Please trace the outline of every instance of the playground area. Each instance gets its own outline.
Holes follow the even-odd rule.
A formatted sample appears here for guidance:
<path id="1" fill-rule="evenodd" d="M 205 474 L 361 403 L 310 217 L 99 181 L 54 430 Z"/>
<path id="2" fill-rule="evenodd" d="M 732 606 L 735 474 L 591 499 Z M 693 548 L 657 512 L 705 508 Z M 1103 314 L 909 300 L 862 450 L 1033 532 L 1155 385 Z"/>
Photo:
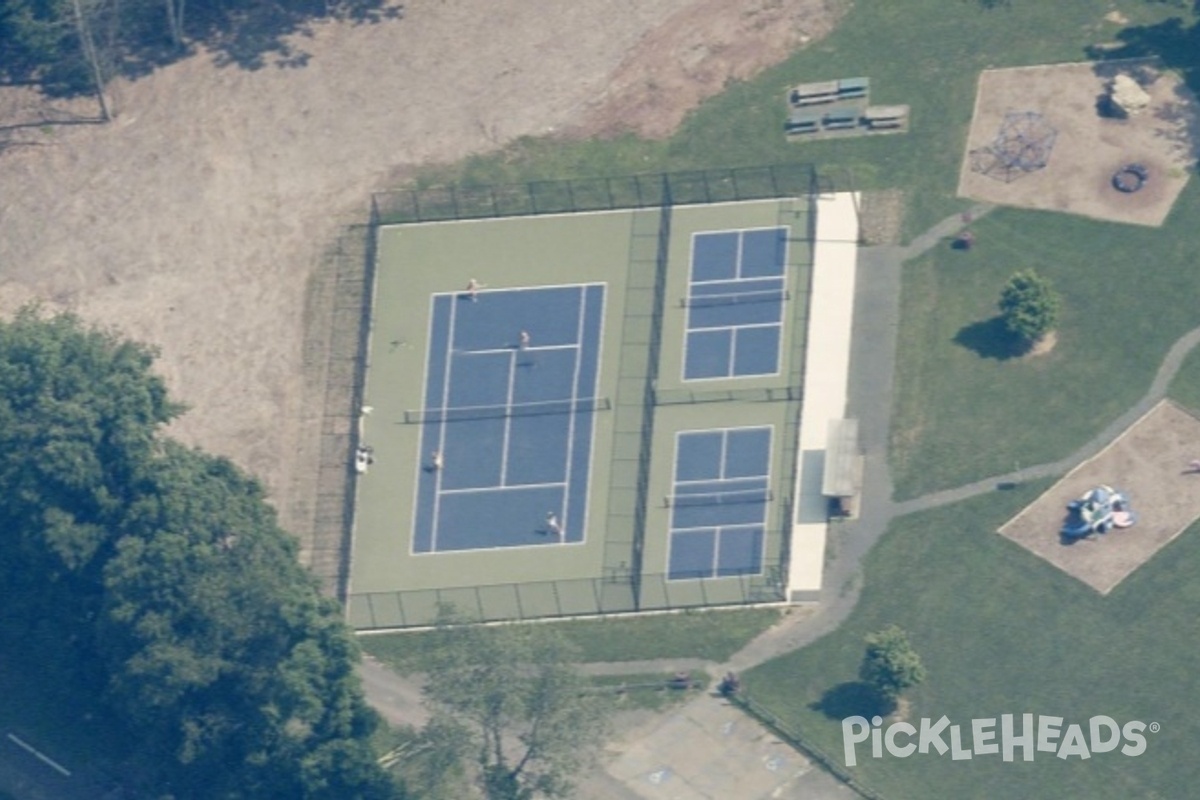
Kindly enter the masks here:
<path id="1" fill-rule="evenodd" d="M 1200 419 L 1167 399 L 1150 410 L 1097 455 L 1079 465 L 1034 502 L 1001 527 L 998 532 L 1105 595 L 1200 518 L 1200 473 L 1189 464 L 1200 455 Z M 1067 504 L 1100 486 L 1111 486 L 1128 498 L 1136 512 L 1136 524 L 1126 528 L 1112 528 L 1106 533 L 1073 539 L 1060 535 L 1068 513 Z"/>
<path id="2" fill-rule="evenodd" d="M 1003 205 L 1065 212 L 1104 220 L 1160 227 L 1188 179 L 1188 172 L 1196 162 L 1199 125 L 1196 100 L 1178 75 L 1165 70 L 1153 59 L 1050 65 L 983 71 L 979 77 L 975 107 L 957 189 L 958 196 Z M 1124 118 L 1111 114 L 1106 106 L 1110 82 L 1120 73 L 1131 77 L 1145 94 L 1145 108 Z M 1114 179 L 1132 164 L 1146 174 L 1134 192 L 1116 188 Z M 982 157 L 995 149 L 1005 151 L 1009 159 L 1022 162 L 1024 168 L 998 169 Z M 1031 126 L 1011 126 L 1013 115 L 1032 115 Z"/>

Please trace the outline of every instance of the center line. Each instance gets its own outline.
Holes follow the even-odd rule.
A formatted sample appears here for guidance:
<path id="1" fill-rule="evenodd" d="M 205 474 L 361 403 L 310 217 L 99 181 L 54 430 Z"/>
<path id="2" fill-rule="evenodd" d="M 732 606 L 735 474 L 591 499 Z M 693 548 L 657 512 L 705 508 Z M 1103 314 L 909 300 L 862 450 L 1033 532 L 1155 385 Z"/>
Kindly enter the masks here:
<path id="1" fill-rule="evenodd" d="M 500 482 L 500 487 L 506 486 L 507 465 L 511 424 L 513 416 L 512 411 L 515 386 L 515 371 L 517 359 L 517 352 L 509 349 L 509 365 L 506 403 L 509 410 L 504 419 L 504 429 L 502 441 L 502 460 Z"/>

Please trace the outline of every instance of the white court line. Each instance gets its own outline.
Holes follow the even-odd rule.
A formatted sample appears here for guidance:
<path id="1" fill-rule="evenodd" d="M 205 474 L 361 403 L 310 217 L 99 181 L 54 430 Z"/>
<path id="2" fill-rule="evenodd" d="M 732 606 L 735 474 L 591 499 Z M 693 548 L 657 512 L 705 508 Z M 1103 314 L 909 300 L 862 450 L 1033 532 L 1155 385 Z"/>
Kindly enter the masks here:
<path id="1" fill-rule="evenodd" d="M 769 323 L 752 325 L 734 326 L 725 326 L 709 328 L 700 328 L 689 331 L 684 343 L 683 374 L 681 381 L 685 383 L 691 383 L 704 381 L 757 378 L 777 376 L 781 373 L 781 356 L 783 343 L 782 328 L 782 323 Z M 729 330 L 734 332 L 731 337 L 731 356 L 729 361 L 730 367 L 728 372 L 723 375 L 695 377 L 689 378 L 686 373 L 688 342 L 692 333 L 711 330 Z M 737 331 L 751 328 L 778 328 L 780 332 L 780 339 L 777 345 L 777 355 L 775 371 L 771 372 L 738 374 L 733 371 L 734 367 L 732 353 Z"/>
<path id="2" fill-rule="evenodd" d="M 735 261 L 735 277 L 740 279 L 742 275 L 742 269 L 744 252 L 745 230 L 739 230 L 737 238 L 737 251 Z"/>
<path id="3" fill-rule="evenodd" d="M 762 541 L 765 548 L 766 536 L 765 525 L 749 524 L 724 526 L 708 526 L 700 528 L 670 529 L 669 533 L 667 553 L 667 581 L 712 580 L 721 580 L 734 579 L 746 576 L 760 576 L 764 574 L 762 566 L 764 562 L 760 552 L 760 568 L 754 572 L 740 572 L 736 575 L 722 576 L 717 575 L 718 556 L 721 532 L 725 530 L 735 530 L 743 528 L 758 529 L 763 531 Z M 675 532 L 689 532 L 694 530 L 714 530 L 714 554 L 713 565 L 709 574 L 705 575 L 690 575 L 686 577 L 670 577 L 670 558 Z"/>
<path id="4" fill-rule="evenodd" d="M 736 575 L 718 576 L 720 544 L 722 532 L 727 530 L 734 531 L 745 529 L 757 529 L 763 532 L 761 546 L 765 548 L 767 535 L 765 524 L 751 523 L 720 526 L 706 526 L 695 528 L 673 528 L 669 530 L 667 563 L 668 567 L 667 581 L 726 579 L 747 576 L 758 576 L 764 574 L 762 566 L 765 562 L 760 551 L 760 565 L 757 571 L 751 572 L 740 572 Z M 714 540 L 713 563 L 709 575 L 695 575 L 679 578 L 673 578 L 669 576 L 670 552 L 674 539 L 674 534 L 695 531 L 700 530 L 714 530 Z"/>
<path id="5" fill-rule="evenodd" d="M 782 322 L 774 322 L 770 323 L 758 323 L 739 325 L 726 325 L 692 328 L 687 333 L 693 333 L 699 331 L 728 330 L 735 330 L 751 328 L 775 328 L 782 327 Z"/>
<path id="6" fill-rule="evenodd" d="M 525 488 L 564 486 L 566 483 L 553 483 L 462 489 L 444 489 L 441 472 L 435 477 L 435 494 L 429 551 L 416 551 L 415 538 L 410 541 L 410 556 L 439 555 L 486 550 L 507 551 L 546 546 L 541 544 L 468 549 L 463 551 L 439 549 L 437 545 L 438 524 L 440 520 L 440 499 L 442 495 L 475 492 L 517 490 Z M 449 409 L 448 394 L 450 389 L 453 354 L 492 353 L 515 353 L 512 347 L 473 351 L 469 350 L 457 351 L 453 349 L 457 303 L 462 302 L 463 290 L 434 293 L 430 294 L 430 340 L 432 336 L 437 297 L 447 297 L 450 304 L 449 332 L 446 350 L 446 369 L 443 377 L 442 408 Z M 478 294 L 510 292 L 576 289 L 585 294 L 590 287 L 607 288 L 607 281 L 592 281 L 565 284 L 512 287 L 493 287 L 479 290 Z M 528 347 L 526 351 L 549 350 L 580 350 L 582 342 L 571 344 Z M 444 450 L 447 425 L 447 420 L 443 418 L 439 423 L 437 444 L 439 450 Z M 413 530 L 415 531 L 420 502 L 413 502 Z M 419 501 L 421 478 L 417 477 L 416 500 Z M 598 355 L 595 379 L 599 381 L 600 359 Z M 429 379 L 429 373 L 427 369 L 421 381 L 427 386 Z M 593 424 L 592 432 L 593 446 L 597 430 Z M 603 342 L 603 316 L 599 343 Z M 418 453 L 418 460 L 423 464 L 423 454 Z M 585 544 L 582 533 L 580 541 L 572 544 Z M 426 396 L 423 386 L 422 399 Z M 469 222 L 478 222 L 478 220 L 463 220 Z"/>
<path id="7" fill-rule="evenodd" d="M 767 526 L 768 508 L 773 502 L 773 498 L 762 500 L 762 521 L 729 525 L 703 525 L 688 527 L 674 527 L 675 507 L 671 510 L 671 524 L 668 529 L 667 568 L 668 580 L 692 580 L 717 578 L 717 568 L 722 530 L 761 529 L 763 534 L 760 544 L 760 569 L 756 572 L 743 572 L 734 577 L 745 575 L 763 575 L 761 564 L 765 564 L 765 550 L 767 543 Z M 713 566 L 710 576 L 682 578 L 669 577 L 671 552 L 675 533 L 697 530 L 715 530 Z M 768 434 L 768 448 L 766 457 L 767 473 L 760 475 L 726 479 L 722 476 L 719 481 L 764 480 L 766 490 L 770 490 L 771 463 L 774 452 L 774 425 L 758 425 L 709 429 L 691 429 L 676 432 L 675 466 L 676 478 L 672 487 L 673 495 L 678 493 L 677 488 L 685 483 L 714 482 L 710 480 L 682 481 L 677 479 L 679 471 L 679 439 L 686 434 L 722 433 L 721 465 L 720 474 L 724 477 L 728 438 L 734 432 L 767 430 Z M 785 521 L 785 526 L 791 521 Z"/>
<path id="8" fill-rule="evenodd" d="M 545 548 L 550 547 L 579 547 L 585 544 L 584 542 L 567 542 L 560 544 L 556 542 L 539 541 L 530 544 L 506 545 L 460 549 L 451 549 L 419 552 L 411 554 L 414 558 L 433 557 L 445 558 L 457 555 L 469 555 L 483 552 L 504 553 Z"/>
<path id="9" fill-rule="evenodd" d="M 781 374 L 786 328 L 786 316 L 782 311 L 784 304 L 780 302 L 780 321 L 776 323 L 730 326 L 694 327 L 691 322 L 693 306 L 689 303 L 685 321 L 685 338 L 682 357 L 681 380 L 685 382 L 701 380 L 732 379 L 747 377 L 764 377 Z M 692 287 L 699 284 L 725 283 L 734 284 L 741 282 L 772 280 L 779 281 L 783 292 L 788 293 L 787 269 L 790 252 L 791 227 L 775 225 L 750 228 L 692 232 L 688 293 L 689 301 L 703 296 L 692 293 Z M 695 268 L 695 242 L 698 234 L 738 233 L 738 247 L 735 271 L 735 278 L 706 281 L 693 280 Z M 729 358 L 729 369 L 725 375 L 701 378 L 687 378 L 687 367 L 688 346 L 691 332 L 705 330 L 731 330 Z M 736 374 L 735 367 L 737 330 L 753 327 L 779 327 L 779 334 L 775 370 L 770 373 Z M 749 278 L 742 277 L 745 233 L 760 230 L 784 231 L 784 246 L 782 270 L 779 274 Z"/>
<path id="10" fill-rule="evenodd" d="M 695 286 L 719 284 L 728 284 L 734 286 L 739 284 L 763 281 L 781 281 L 785 280 L 785 274 L 778 275 L 769 275 L 750 277 L 741 277 L 726 279 L 721 279 L 699 280 L 691 281 L 691 286 Z"/>
<path id="11" fill-rule="evenodd" d="M 593 286 L 603 286 L 607 284 L 602 281 L 578 283 L 534 285 L 535 286 L 515 286 L 507 287 L 497 286 L 478 290 L 480 296 L 490 293 L 501 293 L 566 289 Z M 462 289 L 454 291 L 433 293 L 432 297 L 447 296 L 457 299 L 461 298 L 465 293 Z"/>
<path id="12" fill-rule="evenodd" d="M 517 351 L 508 350 L 509 362 L 507 381 L 506 407 L 510 413 L 505 414 L 502 441 L 500 487 L 504 487 L 506 483 L 507 466 L 510 434 L 511 428 L 513 400 L 515 388 L 515 373 L 517 357 Z"/>
<path id="13" fill-rule="evenodd" d="M 670 529 L 670 534 L 695 531 L 700 530 L 714 530 L 719 531 L 725 529 L 734 530 L 765 527 L 761 524 L 756 522 L 750 522 L 746 523 L 738 523 L 723 525 L 706 525 L 675 528 Z"/>
<path id="14" fill-rule="evenodd" d="M 426 476 L 426 466 L 424 448 L 426 444 L 424 428 L 418 438 L 418 446 L 416 478 L 413 489 L 413 498 L 408 548 L 410 554 L 415 553 L 417 525 L 420 515 L 421 490 L 423 481 Z M 430 295 L 429 310 L 426 340 L 429 344 L 427 356 L 432 354 L 432 346 L 437 306 L 436 295 Z M 422 407 L 427 403 L 430 377 L 430 364 L 423 370 L 420 400 Z M 355 518 L 357 526 L 358 515 L 356 512 Z M 365 373 L 370 376 L 369 368 Z"/>
<path id="15" fill-rule="evenodd" d="M 757 480 L 765 480 L 769 479 L 769 473 L 760 475 L 747 475 L 734 478 L 687 479 L 685 480 L 676 480 L 674 485 L 679 486 L 696 483 L 714 483 Z"/>
<path id="16" fill-rule="evenodd" d="M 599 283 L 600 288 L 599 319 L 599 326 L 595 342 L 596 352 L 595 364 L 593 377 L 589 391 L 592 396 L 596 396 L 603 368 L 605 325 L 605 302 L 607 298 L 607 283 Z M 599 426 L 598 415 L 592 415 L 590 427 L 590 437 L 588 441 L 588 453 L 587 464 L 590 476 L 592 473 L 593 459 L 597 451 L 596 444 L 597 430 Z M 590 499 L 590 483 L 585 480 L 583 489 L 584 505 L 582 517 L 584 526 L 580 533 L 579 545 L 585 543 L 587 531 L 587 512 Z"/>
<path id="17" fill-rule="evenodd" d="M 565 344 L 561 345 L 557 345 L 529 346 L 522 349 L 516 346 L 511 346 L 499 348 L 462 350 L 456 351 L 461 355 L 476 355 L 509 354 L 516 352 L 549 351 L 558 350 L 571 350 L 580 348 L 578 344 Z"/>
<path id="18" fill-rule="evenodd" d="M 578 411 L 569 415 L 568 426 L 567 459 L 565 480 L 566 488 L 563 493 L 562 507 L 561 511 L 562 517 L 560 533 L 560 541 L 565 542 L 570 518 L 569 514 L 571 490 L 571 479 L 573 458 L 574 432 Z M 582 346 L 587 308 L 586 290 L 580 289 L 579 308 L 576 342 L 580 344 L 580 349 L 576 351 L 573 366 L 572 393 L 571 399 L 573 408 L 575 408 L 579 397 L 579 383 L 582 361 Z"/>
<path id="19" fill-rule="evenodd" d="M 736 326 L 731 331 L 729 338 L 728 367 L 727 378 L 731 378 L 736 377 L 736 365 L 737 343 L 738 333 L 742 326 Z"/>
<path id="20" fill-rule="evenodd" d="M 440 491 L 440 495 L 450 495 L 495 492 L 517 491 L 526 489 L 549 488 L 566 486 L 566 482 L 546 482 L 540 483 L 486 486 L 482 487 L 471 487 L 444 489 Z"/>
<path id="21" fill-rule="evenodd" d="M 446 367 L 443 381 L 442 408 L 450 407 L 448 398 L 450 388 L 453 363 L 453 345 L 456 320 L 457 296 L 451 302 L 446 351 Z M 438 523 L 440 515 L 440 499 L 442 491 L 442 483 L 443 469 L 438 469 L 435 478 L 435 491 L 433 515 L 431 529 L 430 548 L 433 552 L 437 550 Z M 444 456 L 447 424 L 443 414 L 443 420 L 439 423 L 438 438 L 438 452 Z"/>
<path id="22" fill-rule="evenodd" d="M 729 437 L 730 433 L 730 429 L 726 429 L 721 432 L 718 479 L 724 480 L 725 476 Z"/>
<path id="23" fill-rule="evenodd" d="M 25 750 L 44 763 L 66 777 L 71 777 L 71 772 L 61 765 L 22 740 L 14 734 L 8 733 L 7 738 L 15 744 Z"/>
<path id="24" fill-rule="evenodd" d="M 697 331 L 734 331 L 742 329 L 745 327 L 781 327 L 785 325 L 781 323 L 755 323 L 748 325 L 712 325 L 704 327 L 693 327 L 687 332 L 694 333 Z"/>

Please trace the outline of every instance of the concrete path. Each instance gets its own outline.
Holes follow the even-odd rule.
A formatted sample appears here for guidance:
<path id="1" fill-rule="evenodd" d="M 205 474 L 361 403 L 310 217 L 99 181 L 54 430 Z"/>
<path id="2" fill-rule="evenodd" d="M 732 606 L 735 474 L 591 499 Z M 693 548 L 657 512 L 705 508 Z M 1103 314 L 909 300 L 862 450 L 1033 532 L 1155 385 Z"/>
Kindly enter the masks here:
<path id="1" fill-rule="evenodd" d="M 400 676 L 369 655 L 365 655 L 358 671 L 368 703 L 392 726 L 402 726 L 423 727 L 430 717 L 423 703 L 423 684 L 417 676 Z"/>

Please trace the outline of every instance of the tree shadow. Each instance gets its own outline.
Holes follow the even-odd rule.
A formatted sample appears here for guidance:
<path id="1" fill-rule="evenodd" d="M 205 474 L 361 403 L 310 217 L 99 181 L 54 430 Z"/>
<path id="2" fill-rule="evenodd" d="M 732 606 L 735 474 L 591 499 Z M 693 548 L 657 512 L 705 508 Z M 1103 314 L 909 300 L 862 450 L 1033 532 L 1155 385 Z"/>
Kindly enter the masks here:
<path id="1" fill-rule="evenodd" d="M 1116 37 L 1119 47 L 1090 46 L 1085 51 L 1088 57 L 1100 61 L 1156 56 L 1169 68 L 1178 71 L 1193 93 L 1200 97 L 1200 22 L 1186 27 L 1182 18 L 1174 16 L 1154 24 L 1128 27 L 1119 32 Z M 1187 5 L 1180 0 L 1155 0 L 1161 4 L 1185 10 Z M 1193 14 L 1200 14 L 1200 0 L 1193 3 Z"/>
<path id="2" fill-rule="evenodd" d="M 895 704 L 881 695 L 870 685 L 861 681 L 852 681 L 839 684 L 825 691 L 820 700 L 809 705 L 810 709 L 821 712 L 830 719 L 839 720 L 854 716 L 862 716 L 868 718 L 876 715 L 885 716 L 895 709 Z"/>
<path id="3" fill-rule="evenodd" d="M 388 0 L 309 0 L 297 3 L 260 3 L 249 0 L 234 0 L 234 2 L 216 3 L 197 11 L 188 22 L 187 35 L 213 52 L 217 66 L 234 66 L 249 70 L 257 70 L 267 66 L 283 68 L 299 68 L 307 65 L 312 57 L 295 38 L 312 38 L 314 23 L 325 20 L 347 21 L 356 24 L 373 24 L 404 17 L 403 5 L 390 5 Z M 156 52 L 148 51 L 148 64 L 154 65 Z"/>
<path id="4" fill-rule="evenodd" d="M 1029 351 L 1030 345 L 1019 337 L 1014 336 L 1007 328 L 1002 316 L 998 315 L 990 319 L 969 324 L 960 329 L 953 339 L 954 343 L 972 351 L 981 357 L 1002 361 L 1022 356 Z"/>
<path id="5" fill-rule="evenodd" d="M 404 18 L 404 6 L 389 0 L 219 0 L 215 2 L 189 4 L 183 26 L 184 46 L 172 41 L 162 16 L 142 4 L 113 5 L 117 11 L 93 20 L 93 27 L 101 33 L 102 71 L 108 78 L 119 76 L 137 80 L 161 67 L 185 59 L 201 48 L 212 52 L 215 64 L 257 70 L 267 66 L 298 69 L 307 65 L 313 56 L 303 46 L 303 38 L 313 36 L 314 26 L 318 21 L 335 20 L 356 24 L 375 24 Z M 95 92 L 92 74 L 72 36 L 65 34 L 54 57 L 40 61 L 26 54 L 0 52 L 0 76 L 6 84 L 33 84 L 47 97 L 73 97 Z"/>

